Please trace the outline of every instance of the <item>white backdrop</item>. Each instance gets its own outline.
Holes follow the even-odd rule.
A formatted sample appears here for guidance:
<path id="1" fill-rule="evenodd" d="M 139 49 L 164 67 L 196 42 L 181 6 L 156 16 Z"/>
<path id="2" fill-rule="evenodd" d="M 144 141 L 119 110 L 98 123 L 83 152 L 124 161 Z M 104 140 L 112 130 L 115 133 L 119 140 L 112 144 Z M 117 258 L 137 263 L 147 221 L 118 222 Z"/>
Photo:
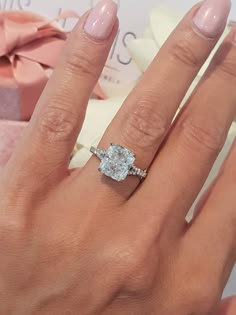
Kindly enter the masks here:
<path id="1" fill-rule="evenodd" d="M 149 18 L 149 11 L 159 4 L 169 6 L 174 10 L 179 12 L 180 14 L 184 14 L 194 4 L 198 2 L 195 0 L 180 0 L 176 1 L 172 0 L 116 0 L 119 6 L 120 29 L 116 40 L 114 44 L 108 59 L 107 64 L 103 78 L 108 81 L 111 80 L 114 84 L 118 81 L 131 80 L 136 79 L 139 74 L 134 64 L 132 63 L 125 46 L 127 42 L 135 37 L 140 37 L 148 24 Z M 45 14 L 51 17 L 55 17 L 62 11 L 69 9 L 74 10 L 80 14 L 98 2 L 98 0 L 50 0 L 46 1 L 38 0 L 0 0 L 0 9 L 21 9 L 34 11 L 40 13 Z M 236 19 L 236 0 L 231 0 L 234 2 L 230 19 Z M 70 30 L 74 24 L 74 21 L 67 21 L 65 25 L 66 30 Z M 115 72 L 109 68 L 111 68 L 116 69 Z"/>
<path id="2" fill-rule="evenodd" d="M 129 62 L 130 58 L 126 51 L 125 45 L 126 41 L 136 36 L 139 37 L 142 33 L 148 24 L 149 16 L 149 11 L 158 4 L 165 4 L 166 6 L 170 6 L 181 14 L 183 14 L 194 4 L 198 2 L 194 0 L 180 0 L 176 1 L 172 0 L 117 0 L 119 7 L 120 29 L 117 39 L 114 45 L 108 60 L 108 64 L 119 69 L 121 77 L 129 79 L 132 79 L 136 71 L 134 65 Z M 53 18 L 66 9 L 74 10 L 81 14 L 86 10 L 94 5 L 98 0 L 58 0 L 54 1 L 50 0 L 46 1 L 38 0 L 0 0 L 0 9 L 10 10 L 11 9 L 30 10 L 47 15 Z M 231 278 L 224 295 L 236 294 L 236 270 Z M 233 4 L 233 8 L 230 17 L 232 20 L 236 20 L 236 0 L 232 0 Z M 66 30 L 70 30 L 74 23 L 70 22 L 65 25 Z"/>

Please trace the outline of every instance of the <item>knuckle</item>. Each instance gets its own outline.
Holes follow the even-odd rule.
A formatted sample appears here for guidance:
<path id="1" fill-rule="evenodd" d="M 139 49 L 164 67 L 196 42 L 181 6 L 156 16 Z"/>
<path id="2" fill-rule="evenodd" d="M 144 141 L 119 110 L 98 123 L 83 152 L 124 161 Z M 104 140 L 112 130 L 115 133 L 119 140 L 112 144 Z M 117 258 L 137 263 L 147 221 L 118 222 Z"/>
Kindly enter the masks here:
<path id="1" fill-rule="evenodd" d="M 122 135 L 124 139 L 125 143 L 131 143 L 133 147 L 134 145 L 142 149 L 146 148 L 147 149 L 156 145 L 157 141 L 165 136 L 169 126 L 167 115 L 161 112 L 161 110 L 157 111 L 154 107 L 149 104 L 153 102 L 151 102 L 147 99 L 140 99 L 135 109 L 126 119 Z"/>
<path id="2" fill-rule="evenodd" d="M 181 124 L 182 134 L 182 138 L 183 142 L 189 149 L 200 150 L 200 152 L 205 151 L 211 152 L 213 156 L 218 155 L 221 150 L 224 144 L 225 140 L 225 135 L 220 125 L 213 121 L 209 120 L 207 121 L 198 117 L 190 118 L 185 119 Z"/>
<path id="3" fill-rule="evenodd" d="M 53 141 L 61 142 L 66 141 L 71 138 L 76 130 L 77 126 L 77 122 L 76 115 L 72 112 L 58 105 L 58 106 L 51 105 L 41 114 L 40 121 L 39 132 L 41 136 L 49 142 L 55 142 Z M 65 103 L 62 101 L 57 101 L 58 104 Z"/>
<path id="4" fill-rule="evenodd" d="M 201 61 L 197 56 L 196 52 L 195 52 L 190 44 L 187 40 L 181 40 L 177 42 L 172 48 L 171 56 L 174 62 L 180 63 L 186 65 L 184 66 L 189 66 L 195 68 L 196 68 L 200 67 L 201 63 Z"/>
<path id="5" fill-rule="evenodd" d="M 217 52 L 210 67 L 210 70 L 214 71 L 214 72 L 217 76 L 229 79 L 235 79 L 236 77 L 236 64 L 235 60 L 236 56 L 236 50 L 233 48 L 232 50 L 232 45 L 227 42 L 226 42 L 221 45 L 221 46 Z"/>
<path id="6" fill-rule="evenodd" d="M 114 266 L 117 266 L 122 270 L 128 273 L 132 270 L 133 270 L 133 267 L 137 265 L 138 257 L 139 259 L 138 254 L 135 249 L 131 246 L 127 244 L 121 244 L 124 242 L 120 241 L 122 242 L 117 242 L 115 247 L 114 247 L 116 254 L 114 256 L 114 252 L 109 250 L 110 256 L 105 258 Z"/>
<path id="7" fill-rule="evenodd" d="M 147 278 L 151 271 L 142 263 L 143 257 L 135 247 L 123 242 L 124 241 L 119 241 L 115 242 L 115 246 L 111 245 L 113 249 L 108 248 L 105 252 L 110 254 L 103 257 L 101 262 L 104 266 L 104 262 L 107 265 L 112 266 L 113 273 L 118 275 L 118 277 L 120 280 L 120 286 L 126 289 L 122 291 L 130 291 L 135 292 L 139 290 L 144 287 L 146 288 L 147 284 Z"/>
<path id="8" fill-rule="evenodd" d="M 233 61 L 233 58 L 228 56 L 218 67 L 218 75 L 221 76 L 225 77 L 225 76 L 230 79 L 236 79 L 236 63 L 234 59 Z"/>
<path id="9" fill-rule="evenodd" d="M 76 47 L 71 50 L 69 50 L 66 54 L 66 69 L 68 74 L 69 72 L 69 75 L 87 77 L 92 77 L 96 74 L 95 73 L 94 69 L 96 68 L 92 59 L 93 58 L 89 58 L 90 54 L 87 54 L 80 49 L 75 49 L 78 47 Z"/>
<path id="10" fill-rule="evenodd" d="M 137 265 L 133 266 L 132 272 L 129 273 L 126 278 L 125 284 L 123 287 L 122 294 L 124 298 L 124 296 L 133 297 L 137 297 L 149 295 L 154 289 L 156 285 L 155 278 L 156 280 L 156 268 L 153 268 L 146 262 L 140 264 L 140 263 L 139 259 L 136 260 L 136 264 Z"/>
<path id="11" fill-rule="evenodd" d="M 116 247 L 116 255 L 110 256 L 108 260 L 115 269 L 119 279 L 121 280 L 120 285 L 121 288 L 119 297 L 126 298 L 143 296 L 151 292 L 154 288 L 156 284 L 155 282 L 156 276 L 156 265 L 150 263 L 150 256 L 147 256 L 147 253 L 140 253 L 140 249 L 135 245 L 133 246 L 125 244 L 120 243 Z"/>

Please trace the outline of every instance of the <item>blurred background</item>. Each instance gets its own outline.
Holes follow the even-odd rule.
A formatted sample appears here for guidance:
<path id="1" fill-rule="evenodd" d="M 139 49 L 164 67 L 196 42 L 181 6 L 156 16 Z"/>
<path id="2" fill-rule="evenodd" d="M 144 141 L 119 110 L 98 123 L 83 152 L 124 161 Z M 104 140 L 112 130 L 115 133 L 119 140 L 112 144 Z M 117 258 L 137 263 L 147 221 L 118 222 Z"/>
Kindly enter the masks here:
<path id="1" fill-rule="evenodd" d="M 176 1 L 172 0 L 113 0 L 116 1 L 119 7 L 120 28 L 117 37 L 110 54 L 107 63 L 107 68 L 105 74 L 107 80 L 113 81 L 113 83 L 132 81 L 138 77 L 140 73 L 127 52 L 127 43 L 132 39 L 141 37 L 148 25 L 150 20 L 150 12 L 157 7 L 164 7 L 177 16 L 183 16 L 192 6 L 198 2 L 194 0 L 180 0 Z M 22 10 L 27 10 L 42 14 L 52 18 L 69 9 L 74 11 L 81 15 L 87 10 L 95 5 L 100 0 L 64 0 L 50 1 L 30 0 L 0 0 L 0 9 L 5 10 L 13 9 Z M 60 21 L 60 23 L 66 30 L 71 31 L 76 21 L 72 19 L 68 19 L 67 21 Z M 233 4 L 233 8 L 230 16 L 230 20 L 236 20 L 236 0 L 232 0 Z"/>

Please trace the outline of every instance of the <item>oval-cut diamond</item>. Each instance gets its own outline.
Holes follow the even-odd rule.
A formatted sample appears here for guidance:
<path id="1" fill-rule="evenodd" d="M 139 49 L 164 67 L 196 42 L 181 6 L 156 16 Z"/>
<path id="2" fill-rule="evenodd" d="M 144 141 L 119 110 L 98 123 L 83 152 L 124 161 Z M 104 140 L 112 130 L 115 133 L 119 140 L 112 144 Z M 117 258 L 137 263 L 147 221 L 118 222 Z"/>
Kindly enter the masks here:
<path id="1" fill-rule="evenodd" d="M 128 175 L 129 171 L 133 164 L 135 160 L 135 157 L 133 153 L 127 149 L 119 145 L 116 145 L 112 144 L 106 152 L 105 156 L 102 159 L 99 167 L 99 171 L 105 175 L 117 181 L 121 181 L 125 180 Z"/>

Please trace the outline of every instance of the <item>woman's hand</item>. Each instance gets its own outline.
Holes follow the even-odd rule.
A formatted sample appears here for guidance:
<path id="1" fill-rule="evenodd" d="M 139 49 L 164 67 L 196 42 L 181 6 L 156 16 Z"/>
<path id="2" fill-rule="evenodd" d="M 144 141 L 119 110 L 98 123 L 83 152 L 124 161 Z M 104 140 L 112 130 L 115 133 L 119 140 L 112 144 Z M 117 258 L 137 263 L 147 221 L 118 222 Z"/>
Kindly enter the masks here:
<path id="1" fill-rule="evenodd" d="M 225 40 L 202 81 L 173 125 L 171 123 L 181 101 L 199 70 L 221 35 L 230 9 L 230 0 L 208 0 L 194 7 L 175 30 L 127 100 L 106 132 L 99 147 L 106 150 L 112 142 L 125 146 L 136 154 L 136 164 L 142 169 L 149 169 L 148 177 L 142 184 L 135 176 L 118 183 L 97 172 L 99 162 L 94 156 L 81 171 L 69 173 L 68 166 L 69 158 L 85 115 L 87 101 L 103 67 L 118 28 L 115 4 L 110 0 L 103 0 L 97 7 L 82 18 L 72 33 L 57 68 L 42 96 L 29 126 L 24 134 L 23 139 L 2 174 L 0 184 L 0 315 L 64 315 L 68 314 L 167 315 L 203 315 L 216 314 L 223 290 L 234 265 L 236 256 L 236 166 L 236 145 L 232 150 L 221 172 L 204 201 L 198 214 L 188 226 L 185 216 L 203 185 L 212 166 L 222 147 L 236 112 L 236 43 L 234 30 Z M 230 302 L 222 306 L 220 315 L 234 315 L 236 311 Z"/>

